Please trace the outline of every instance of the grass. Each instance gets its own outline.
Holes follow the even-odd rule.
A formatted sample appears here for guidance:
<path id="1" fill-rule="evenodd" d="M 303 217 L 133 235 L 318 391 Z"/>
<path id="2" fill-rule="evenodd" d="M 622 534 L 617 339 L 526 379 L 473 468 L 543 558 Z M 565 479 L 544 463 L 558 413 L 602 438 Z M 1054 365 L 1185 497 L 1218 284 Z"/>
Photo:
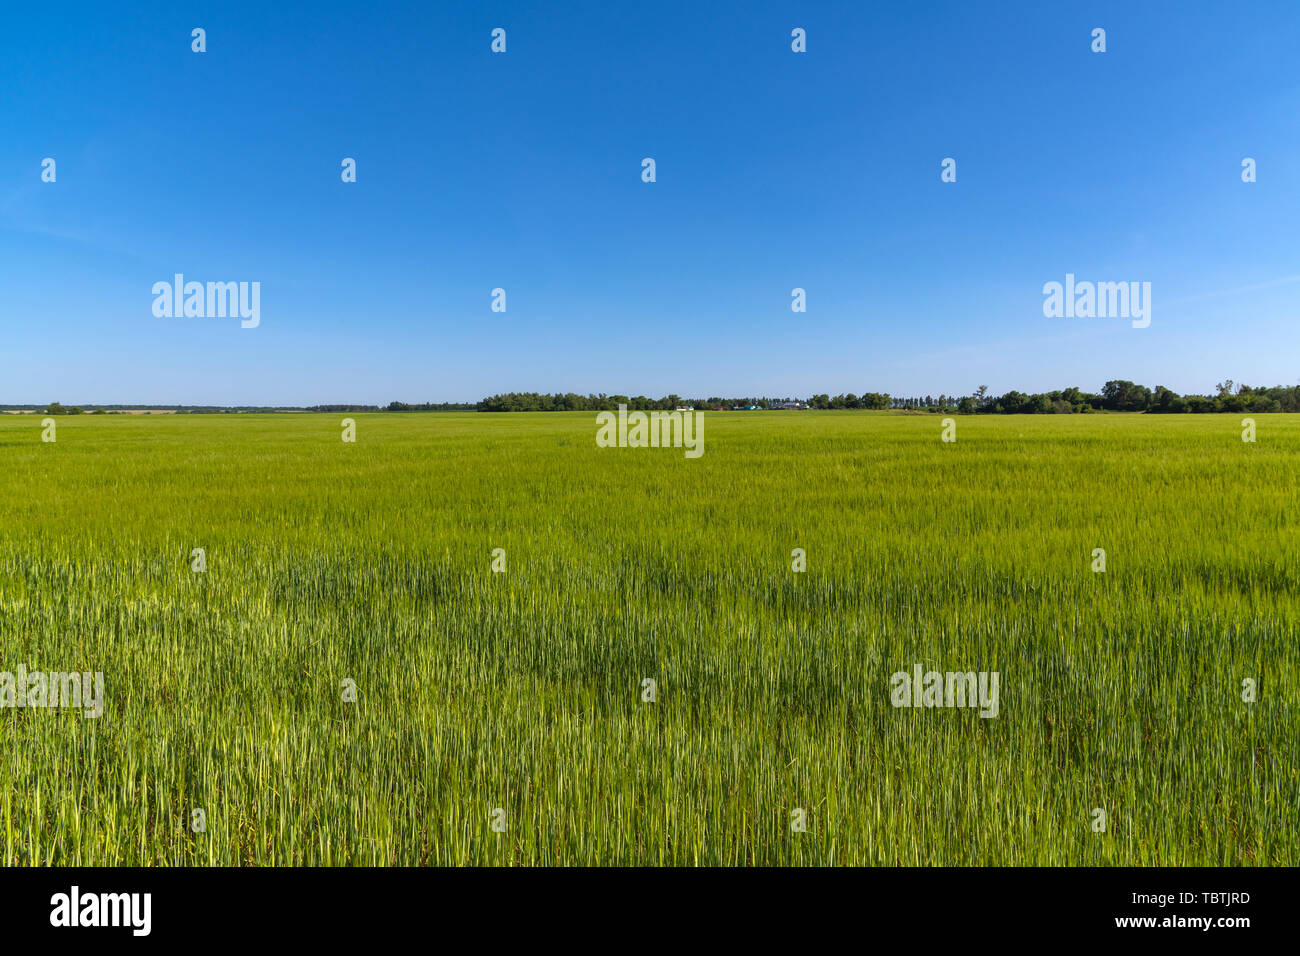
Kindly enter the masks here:
<path id="1" fill-rule="evenodd" d="M 39 416 L 0 416 L 0 668 L 104 672 L 104 716 L 36 709 L 0 709 L 0 862 L 19 865 L 844 864 L 1295 865 L 1300 859 L 1300 641 L 1300 416 L 1260 416 L 1258 442 L 1243 444 L 1236 416 L 1058 416 L 959 418 L 957 444 L 943 444 L 933 415 L 708 412 L 704 457 L 688 461 L 680 449 L 597 449 L 594 415 L 356 415 L 357 443 L 341 442 L 340 415 L 61 417 L 56 444 L 40 442 Z M 914 666 L 1001 673 L 1000 714 L 891 707 L 889 675 Z M 808 572 L 791 572 L 791 549 L 806 549 Z M 507 572 L 491 573 L 491 549 L 506 549 Z M 191 549 L 206 549 L 207 572 L 190 571 Z M 793 809 L 807 810 L 808 832 L 791 832 Z M 1106 549 L 1107 572 L 1090 571 L 1093 548 Z M 1258 701 L 1242 702 L 1242 679 L 1257 681 Z M 657 702 L 641 701 L 643 678 L 657 681 Z M 1092 831 L 1093 808 L 1107 811 L 1106 833 Z M 191 829 L 193 808 L 205 810 L 206 832 Z M 356 703 L 342 700 L 343 680 L 356 681 Z M 507 831 L 489 827 L 500 807 Z"/>

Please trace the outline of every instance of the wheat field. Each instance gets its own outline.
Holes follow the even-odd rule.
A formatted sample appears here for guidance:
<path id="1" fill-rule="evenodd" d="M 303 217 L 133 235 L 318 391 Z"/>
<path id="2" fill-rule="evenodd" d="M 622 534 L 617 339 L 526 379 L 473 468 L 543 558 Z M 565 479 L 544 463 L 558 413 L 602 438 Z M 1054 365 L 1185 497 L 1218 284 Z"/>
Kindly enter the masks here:
<path id="1" fill-rule="evenodd" d="M 341 414 L 64 416 L 46 443 L 38 416 L 0 416 L 0 670 L 103 672 L 103 714 L 35 707 L 0 709 L 0 860 L 9 865 L 891 865 L 895 864 L 1294 865 L 1300 860 L 1300 641 L 1300 415 L 1259 416 L 1257 442 L 1243 442 L 1239 417 L 1122 415 L 958 417 L 956 443 L 941 442 L 938 416 L 863 412 L 708 412 L 704 455 L 691 461 L 678 449 L 596 448 L 592 414 L 356 414 L 355 443 L 341 441 Z M 894 707 L 890 676 L 916 667 L 1000 674 L 997 717 L 962 709 Z"/>

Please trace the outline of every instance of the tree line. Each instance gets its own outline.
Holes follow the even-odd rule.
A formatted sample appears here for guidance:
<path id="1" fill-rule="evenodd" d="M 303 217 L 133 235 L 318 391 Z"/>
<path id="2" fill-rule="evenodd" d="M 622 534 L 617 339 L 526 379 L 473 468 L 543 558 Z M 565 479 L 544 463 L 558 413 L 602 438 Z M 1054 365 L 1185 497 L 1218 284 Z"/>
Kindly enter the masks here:
<path id="1" fill-rule="evenodd" d="M 1084 392 L 1078 386 L 1042 393 L 1024 393 L 1014 389 L 1002 395 L 990 395 L 987 386 L 980 386 L 973 395 L 897 396 L 875 392 L 813 395 L 804 401 L 813 409 L 910 410 L 962 414 L 1072 414 L 1111 411 L 1158 413 L 1300 412 L 1300 386 L 1251 387 L 1228 380 L 1217 385 L 1214 395 L 1180 395 L 1159 384 L 1153 389 L 1125 380 L 1106 381 L 1099 393 Z M 556 394 L 510 392 L 483 399 L 475 406 L 479 412 L 537 411 L 612 411 L 625 404 L 630 410 L 668 410 L 686 406 L 702 409 L 758 408 L 772 409 L 797 400 L 789 398 L 754 397 L 732 398 L 684 398 L 675 394 L 656 399 L 644 396 Z"/>
<path id="2" fill-rule="evenodd" d="M 739 408 L 774 409 L 800 401 L 815 409 L 912 410 L 922 412 L 965 414 L 1073 414 L 1106 411 L 1158 413 L 1255 413 L 1300 412 L 1300 386 L 1253 387 L 1227 380 L 1218 384 L 1213 394 L 1180 395 L 1161 385 L 1153 389 L 1123 379 L 1106 382 L 1098 394 L 1074 387 L 1042 393 L 1025 393 L 1015 390 L 994 396 L 982 385 L 972 395 L 898 396 L 876 392 L 813 395 L 806 400 L 757 396 L 688 398 L 673 394 L 659 398 L 599 394 L 512 392 L 490 396 L 475 403 L 409 403 L 394 401 L 385 406 L 357 404 L 302 406 L 175 406 L 141 405 L 64 406 L 60 404 L 7 406 L 11 408 L 57 414 L 101 414 L 131 409 L 170 410 L 180 414 L 247 412 L 384 412 L 474 411 L 489 412 L 568 411 L 616 411 L 621 404 L 631 410 L 654 411 L 690 407 L 700 411 Z"/>
<path id="3" fill-rule="evenodd" d="M 493 412 L 536 411 L 616 411 L 621 404 L 629 409 L 642 411 L 671 410 L 680 407 L 692 407 L 698 410 L 743 407 L 774 408 L 782 404 L 797 400 L 789 398 L 755 397 L 726 398 L 716 397 L 692 399 L 673 394 L 656 399 L 645 396 L 564 393 L 548 394 L 531 392 L 523 393 L 512 392 L 492 396 L 479 401 L 475 407 L 478 411 Z"/>

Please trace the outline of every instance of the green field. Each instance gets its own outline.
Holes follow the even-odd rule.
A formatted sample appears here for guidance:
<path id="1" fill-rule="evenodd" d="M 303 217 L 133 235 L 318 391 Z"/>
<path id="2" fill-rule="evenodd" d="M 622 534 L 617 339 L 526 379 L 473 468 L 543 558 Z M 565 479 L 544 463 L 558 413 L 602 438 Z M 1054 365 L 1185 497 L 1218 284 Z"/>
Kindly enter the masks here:
<path id="1" fill-rule="evenodd" d="M 1258 442 L 1243 443 L 1239 416 L 994 416 L 958 419 L 958 442 L 942 444 L 938 416 L 852 412 L 707 413 L 704 457 L 688 461 L 680 449 L 596 448 L 594 414 L 357 414 L 357 442 L 341 442 L 340 415 L 83 416 L 58 418 L 57 442 L 42 443 L 39 415 L 0 417 L 0 670 L 103 671 L 104 714 L 18 707 L 0 710 L 0 860 L 7 864 L 689 864 L 1295 864 L 1300 861 L 1300 415 L 1260 415 Z M 889 678 L 918 664 L 941 671 L 999 672 L 1000 713 L 892 707 Z M 506 549 L 506 573 L 491 571 L 493 548 Z M 1106 573 L 1091 571 L 1093 548 L 1106 549 Z M 191 571 L 192 549 L 206 549 L 206 572 Z M 792 549 L 806 550 L 807 572 L 792 572 Z M 657 700 L 642 701 L 643 679 L 657 681 Z M 794 810 L 805 810 L 807 831 L 791 830 Z M 1244 679 L 1257 683 L 1255 702 L 1242 701 Z"/>

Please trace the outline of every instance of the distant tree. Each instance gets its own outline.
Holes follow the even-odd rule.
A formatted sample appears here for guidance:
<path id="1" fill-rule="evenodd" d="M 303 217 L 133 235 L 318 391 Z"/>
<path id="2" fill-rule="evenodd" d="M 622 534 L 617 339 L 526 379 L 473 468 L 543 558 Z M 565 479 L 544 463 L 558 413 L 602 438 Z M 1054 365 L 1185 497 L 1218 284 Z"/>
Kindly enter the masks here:
<path id="1" fill-rule="evenodd" d="M 1102 395 L 1106 408 L 1118 411 L 1144 411 L 1150 402 L 1151 396 L 1150 390 L 1145 387 L 1126 380 L 1113 380 L 1108 382 L 1103 386 Z"/>
<path id="2" fill-rule="evenodd" d="M 1154 413 L 1167 413 L 1182 412 L 1186 410 L 1186 404 L 1183 399 L 1171 390 L 1163 386 L 1158 385 L 1153 393 L 1151 402 L 1146 411 Z"/>

